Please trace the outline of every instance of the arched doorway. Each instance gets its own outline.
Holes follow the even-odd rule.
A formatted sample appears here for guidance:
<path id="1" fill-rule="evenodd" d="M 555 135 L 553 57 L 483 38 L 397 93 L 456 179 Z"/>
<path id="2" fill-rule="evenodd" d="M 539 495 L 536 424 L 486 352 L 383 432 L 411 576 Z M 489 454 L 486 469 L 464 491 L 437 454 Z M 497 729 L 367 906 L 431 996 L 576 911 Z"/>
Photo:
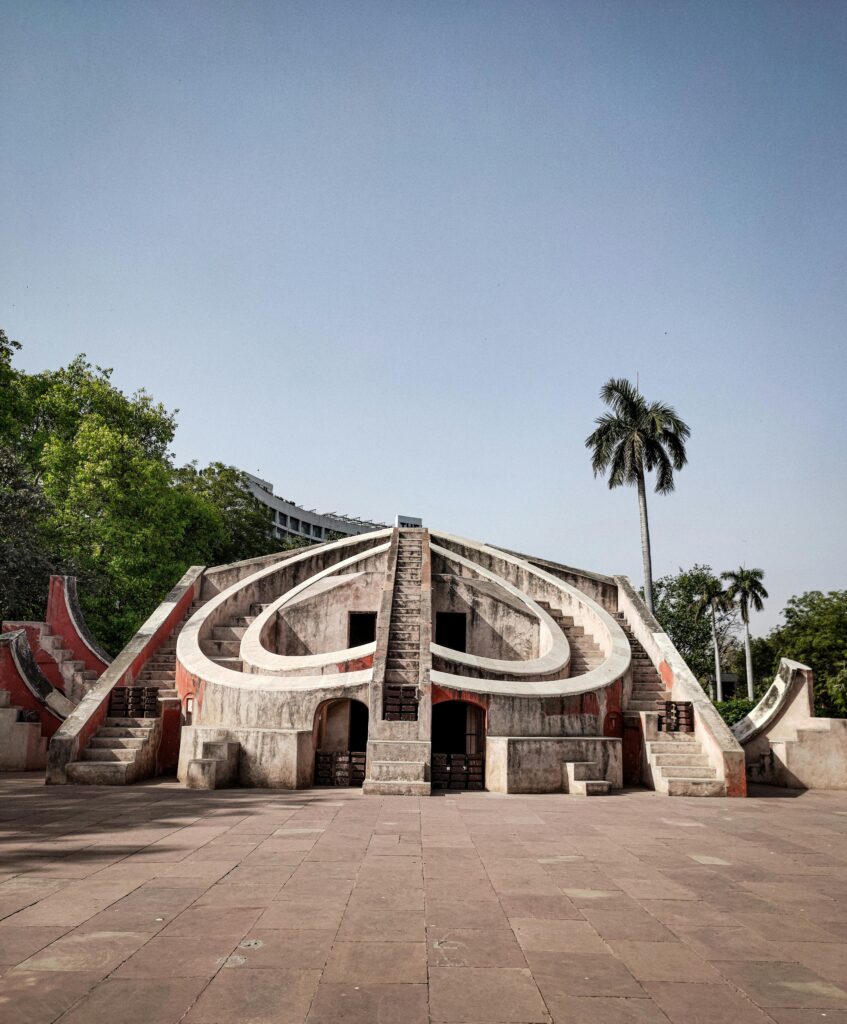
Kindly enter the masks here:
<path id="1" fill-rule="evenodd" d="M 316 711 L 313 731 L 315 746 L 314 781 L 316 786 L 344 786 L 361 787 L 364 781 L 368 730 L 368 708 L 362 701 L 343 698 L 323 702 Z"/>
<path id="2" fill-rule="evenodd" d="M 484 784 L 485 713 L 481 707 L 469 702 L 458 700 L 449 700 L 434 704 L 432 708 L 432 746 L 431 783 L 433 789 L 468 790 L 483 790 Z"/>

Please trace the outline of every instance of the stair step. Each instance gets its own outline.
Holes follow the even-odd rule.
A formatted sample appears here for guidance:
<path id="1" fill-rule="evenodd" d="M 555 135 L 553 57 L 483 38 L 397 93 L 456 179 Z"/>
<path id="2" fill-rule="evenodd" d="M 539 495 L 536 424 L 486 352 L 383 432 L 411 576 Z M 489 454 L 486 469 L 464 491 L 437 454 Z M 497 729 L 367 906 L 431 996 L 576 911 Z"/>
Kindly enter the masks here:
<path id="1" fill-rule="evenodd" d="M 105 719 L 105 728 L 124 727 L 128 727 L 136 729 L 152 730 L 155 724 L 155 719 L 149 719 L 133 717 L 124 717 L 110 716 Z"/>
<path id="2" fill-rule="evenodd" d="M 431 792 L 431 785 L 429 781 L 413 781 L 409 780 L 395 781 L 374 780 L 366 779 L 361 790 L 364 795 L 395 796 L 429 796 Z"/>
<path id="3" fill-rule="evenodd" d="M 694 747 L 696 752 L 701 752 L 700 747 L 693 734 L 672 733 L 670 734 L 662 734 L 664 739 L 652 741 L 649 741 L 648 746 L 651 754 L 670 754 L 683 752 L 687 753 L 691 751 L 681 751 L 681 748 L 688 747 Z"/>
<path id="4" fill-rule="evenodd" d="M 131 762 L 135 760 L 136 756 L 136 750 L 124 748 L 93 748 L 89 746 L 84 749 L 80 752 L 81 759 L 86 762 L 95 761 L 111 762 L 116 761 L 124 761 Z"/>
<path id="5" fill-rule="evenodd" d="M 706 754 L 696 751 L 677 750 L 672 753 L 655 753 L 655 764 L 660 767 L 669 766 L 706 766 L 710 763 Z"/>
<path id="6" fill-rule="evenodd" d="M 122 748 L 135 750 L 144 747 L 145 737 L 129 736 L 103 736 L 99 734 L 91 738 L 88 749 L 118 749 Z"/>
<path id="7" fill-rule="evenodd" d="M 708 765 L 704 766 L 674 764 L 661 766 L 660 771 L 663 778 L 686 779 L 716 779 L 716 772 L 714 768 Z"/>
<path id="8" fill-rule="evenodd" d="M 422 762 L 400 761 L 371 761 L 369 778 L 375 781 L 425 781 L 426 765 Z"/>
<path id="9" fill-rule="evenodd" d="M 128 739 L 132 738 L 142 740 L 146 739 L 149 735 L 149 727 L 132 727 L 104 726 L 99 729 L 96 735 L 92 740 L 92 744 L 97 738 L 108 739 Z M 151 722 L 154 720 L 145 720 Z"/>
<path id="10" fill-rule="evenodd" d="M 133 762 L 110 762 L 78 761 L 67 764 L 66 769 L 66 775 L 70 782 L 80 784 L 117 785 L 126 785 L 136 777 L 137 767 Z"/>
<path id="11" fill-rule="evenodd" d="M 679 778 L 681 779 L 668 779 L 668 796 L 715 797 L 726 796 L 726 787 L 724 782 L 716 780 L 696 780 Z"/>

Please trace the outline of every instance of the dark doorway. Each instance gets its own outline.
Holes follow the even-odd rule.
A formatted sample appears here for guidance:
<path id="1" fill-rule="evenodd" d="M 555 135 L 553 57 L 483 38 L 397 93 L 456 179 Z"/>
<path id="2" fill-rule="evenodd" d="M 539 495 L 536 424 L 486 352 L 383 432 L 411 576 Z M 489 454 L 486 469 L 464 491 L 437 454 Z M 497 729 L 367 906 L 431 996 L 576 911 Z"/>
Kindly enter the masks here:
<path id="1" fill-rule="evenodd" d="M 348 647 L 356 647 L 375 642 L 377 612 L 349 612 Z"/>
<path id="2" fill-rule="evenodd" d="M 362 752 L 366 750 L 367 746 L 369 713 L 366 705 L 359 701 L 351 701 L 350 712 L 349 742 L 351 751 Z"/>
<path id="3" fill-rule="evenodd" d="M 471 703 L 451 700 L 432 705 L 432 748 L 431 781 L 433 789 L 480 790 L 484 789 L 484 739 L 485 729 L 483 709 Z"/>
<path id="4" fill-rule="evenodd" d="M 460 652 L 466 652 L 467 632 L 467 617 L 465 613 L 437 612 L 435 627 L 435 644 Z"/>
<path id="5" fill-rule="evenodd" d="M 483 752 L 484 740 L 484 712 L 482 708 L 468 702 L 456 700 L 451 700 L 432 705 L 432 750 L 439 753 L 478 754 Z"/>
<path id="6" fill-rule="evenodd" d="M 323 702 L 316 712 L 314 728 L 315 754 L 314 779 L 317 786 L 361 786 L 364 781 L 368 730 L 368 707 L 362 701 L 348 699 L 337 699 Z"/>

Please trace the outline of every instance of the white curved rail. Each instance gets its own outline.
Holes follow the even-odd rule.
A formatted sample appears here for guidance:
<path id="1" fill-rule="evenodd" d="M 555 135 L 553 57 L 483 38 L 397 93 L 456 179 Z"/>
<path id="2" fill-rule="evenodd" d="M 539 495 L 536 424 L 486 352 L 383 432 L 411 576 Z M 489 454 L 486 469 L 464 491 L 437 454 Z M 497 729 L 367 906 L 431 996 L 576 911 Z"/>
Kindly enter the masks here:
<path id="1" fill-rule="evenodd" d="M 567 638 L 549 614 L 532 599 L 504 578 L 450 550 L 435 544 L 431 544 L 432 551 L 495 584 L 520 601 L 539 622 L 539 650 L 544 652 L 536 658 L 523 660 L 487 658 L 457 651 L 434 643 L 430 644 L 432 654 L 444 660 L 474 669 L 481 674 L 490 673 L 500 676 L 504 675 L 525 676 L 550 675 L 557 672 L 565 676 L 570 660 L 570 648 Z"/>
<path id="2" fill-rule="evenodd" d="M 508 552 L 453 535 L 431 530 L 431 536 L 483 554 L 495 561 L 501 561 L 531 575 L 560 593 L 566 600 L 566 605 L 577 613 L 579 618 L 595 627 L 592 631 L 604 651 L 605 659 L 599 667 L 576 677 L 547 680 L 529 680 L 517 678 L 496 679 L 473 677 L 435 670 L 431 672 L 432 683 L 456 690 L 516 697 L 539 696 L 563 696 L 574 695 L 605 687 L 624 676 L 631 664 L 631 650 L 625 635 L 617 622 L 594 600 L 565 581 Z M 471 562 L 475 570 L 483 567 Z M 450 551 L 454 558 L 458 553 Z"/>
<path id="3" fill-rule="evenodd" d="M 280 676 L 246 673 L 228 668 L 213 661 L 200 647 L 200 633 L 207 621 L 223 609 L 242 589 L 266 579 L 314 556 L 314 550 L 306 548 L 301 554 L 290 557 L 282 563 L 276 562 L 233 584 L 210 599 L 188 620 L 180 632 L 177 641 L 177 661 L 179 666 L 192 677 L 221 686 L 278 691 L 294 691 L 318 688 L 354 687 L 370 681 L 372 668 L 328 675 Z M 357 535 L 334 543 L 333 547 L 340 549 L 362 544 L 364 539 L 377 543 L 391 538 L 391 528 L 363 535 Z M 372 556 L 374 547 L 368 547 L 365 552 Z"/>
<path id="4" fill-rule="evenodd" d="M 320 673 L 321 669 L 341 663 L 357 660 L 374 654 L 376 647 L 375 641 L 364 645 L 332 651 L 300 656 L 282 655 L 268 650 L 262 643 L 262 635 L 272 622 L 276 615 L 318 583 L 353 567 L 361 561 L 389 552 L 390 542 L 367 550 L 328 567 L 294 587 L 264 609 L 250 625 L 241 640 L 240 655 L 246 669 L 254 673 L 274 675 Z M 347 583 L 352 581 L 352 577 L 340 582 Z"/>

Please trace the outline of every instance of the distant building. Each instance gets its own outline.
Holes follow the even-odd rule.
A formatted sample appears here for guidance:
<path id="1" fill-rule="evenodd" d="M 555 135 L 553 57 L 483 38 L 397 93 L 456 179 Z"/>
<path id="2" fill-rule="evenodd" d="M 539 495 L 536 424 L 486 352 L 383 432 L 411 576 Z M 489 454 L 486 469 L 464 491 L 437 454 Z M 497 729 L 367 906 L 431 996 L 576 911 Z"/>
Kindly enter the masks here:
<path id="1" fill-rule="evenodd" d="M 308 510 L 275 494 L 271 482 L 244 471 L 252 494 L 271 511 L 276 535 L 279 540 L 288 536 L 308 539 L 312 543 L 321 543 L 327 540 L 367 533 L 386 528 L 384 524 L 336 513 L 320 513 L 315 510 Z"/>

